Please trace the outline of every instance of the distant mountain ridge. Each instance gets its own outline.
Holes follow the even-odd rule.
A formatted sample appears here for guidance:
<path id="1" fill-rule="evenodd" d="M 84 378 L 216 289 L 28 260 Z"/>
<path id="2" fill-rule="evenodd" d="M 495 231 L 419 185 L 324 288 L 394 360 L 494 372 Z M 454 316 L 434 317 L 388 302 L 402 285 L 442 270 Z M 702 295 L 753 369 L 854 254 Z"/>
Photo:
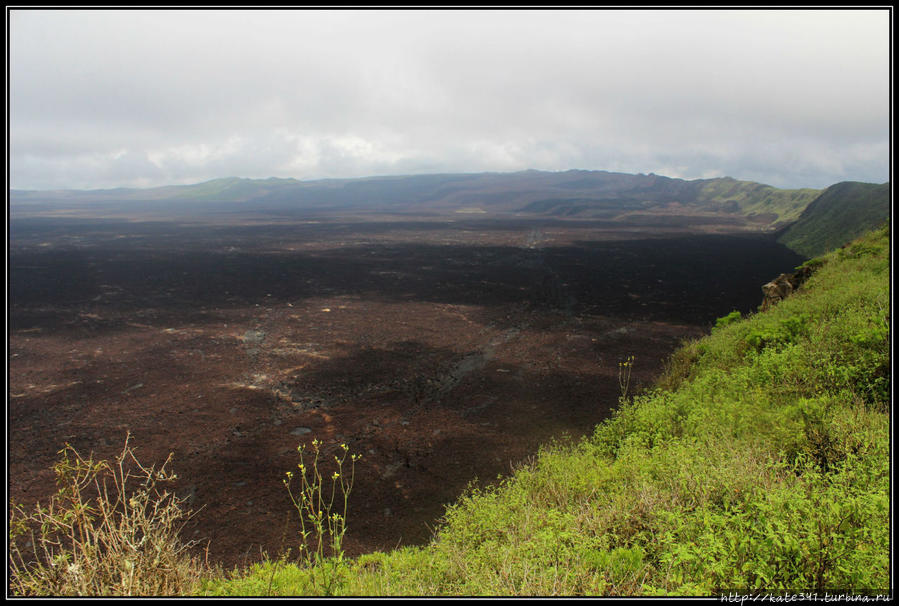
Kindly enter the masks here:
<path id="1" fill-rule="evenodd" d="M 39 214 L 82 216 L 100 213 L 117 214 L 133 210 L 175 216 L 213 212 L 269 214 L 282 216 L 309 213 L 376 212 L 410 214 L 447 214 L 523 216 L 570 219 L 624 220 L 646 215 L 709 215 L 742 221 L 748 227 L 777 233 L 780 241 L 803 255 L 813 255 L 841 245 L 889 219 L 889 184 L 839 183 L 825 189 L 779 189 L 765 184 L 728 177 L 690 180 L 655 175 L 579 170 L 556 172 L 530 170 L 511 173 L 478 173 L 407 175 L 304 181 L 288 178 L 253 179 L 233 177 L 216 179 L 196 184 L 137 189 L 30 191 L 10 190 L 9 195 L 11 217 Z"/>
<path id="2" fill-rule="evenodd" d="M 689 207 L 694 212 L 733 213 L 742 214 L 757 222 L 779 226 L 795 219 L 820 191 L 812 189 L 782 190 L 766 185 L 726 177 L 691 181 L 652 174 L 631 174 L 602 171 L 573 170 L 562 172 L 529 171 L 511 173 L 440 174 L 316 180 L 223 178 L 196 184 L 140 189 L 33 191 L 11 190 L 10 202 L 19 205 L 41 202 L 83 202 L 88 203 L 181 201 L 194 204 L 239 203 L 264 210 L 307 209 L 368 209 L 385 211 L 407 209 L 451 212 L 476 206 L 488 212 L 517 213 L 586 218 L 608 218 L 624 213 L 677 205 Z"/>

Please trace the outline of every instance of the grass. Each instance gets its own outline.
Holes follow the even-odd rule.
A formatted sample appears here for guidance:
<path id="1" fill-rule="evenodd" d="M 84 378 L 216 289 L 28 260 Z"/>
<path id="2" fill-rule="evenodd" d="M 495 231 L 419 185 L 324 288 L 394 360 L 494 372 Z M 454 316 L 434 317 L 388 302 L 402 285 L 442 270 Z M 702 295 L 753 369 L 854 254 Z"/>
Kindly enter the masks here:
<path id="1" fill-rule="evenodd" d="M 884 594 L 890 589 L 890 364 L 889 230 L 885 227 L 816 261 L 817 270 L 797 292 L 764 313 L 724 316 L 707 337 L 686 344 L 672 357 L 656 388 L 629 398 L 625 366 L 620 369 L 622 393 L 619 410 L 590 436 L 576 442 L 546 444 L 532 460 L 492 487 L 470 489 L 448 508 L 431 544 L 349 558 L 338 553 L 319 561 L 272 560 L 226 574 L 207 574 L 193 590 L 193 595 L 216 596 L 665 596 L 798 592 Z"/>

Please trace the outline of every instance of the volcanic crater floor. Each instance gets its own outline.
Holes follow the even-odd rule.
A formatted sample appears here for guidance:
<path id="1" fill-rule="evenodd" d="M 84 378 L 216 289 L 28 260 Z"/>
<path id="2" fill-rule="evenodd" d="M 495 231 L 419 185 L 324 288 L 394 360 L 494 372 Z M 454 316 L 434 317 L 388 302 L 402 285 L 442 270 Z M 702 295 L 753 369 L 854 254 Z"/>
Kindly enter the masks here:
<path id="1" fill-rule="evenodd" d="M 208 547 L 209 558 L 230 567 L 296 550 L 298 520 L 281 479 L 299 463 L 297 446 L 320 440 L 326 476 L 343 444 L 358 455 L 344 547 L 349 556 L 429 541 L 444 511 L 474 480 L 484 486 L 523 464 L 550 440 L 585 436 L 614 410 L 621 392 L 618 364 L 634 356 L 630 393 L 650 384 L 681 341 L 703 335 L 717 316 L 756 309 L 761 284 L 802 260 L 764 236 L 740 233 L 639 231 L 628 235 L 594 226 L 544 228 L 525 223 L 406 227 L 385 223 L 373 228 L 344 220 L 316 230 L 316 224 L 185 226 L 118 222 L 68 223 L 62 219 L 25 223 L 11 229 L 8 358 L 8 478 L 10 499 L 29 504 L 54 492 L 53 465 L 64 443 L 102 459 L 120 453 L 127 433 L 142 463 L 160 463 L 174 453 L 175 489 L 196 512 L 182 533 Z"/>

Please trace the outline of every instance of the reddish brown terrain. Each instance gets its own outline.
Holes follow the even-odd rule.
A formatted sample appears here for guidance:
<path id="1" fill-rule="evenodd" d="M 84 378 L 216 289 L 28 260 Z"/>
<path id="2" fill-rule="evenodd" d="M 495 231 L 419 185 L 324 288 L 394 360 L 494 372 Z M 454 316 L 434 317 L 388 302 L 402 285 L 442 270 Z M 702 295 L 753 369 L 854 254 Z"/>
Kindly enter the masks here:
<path id="1" fill-rule="evenodd" d="M 760 286 L 801 260 L 768 236 L 739 231 L 733 223 L 679 223 L 674 217 L 622 222 L 455 216 L 314 217 L 305 219 L 231 218 L 193 222 L 39 218 L 15 220 L 10 228 L 8 370 L 8 488 L 11 499 L 29 503 L 53 492 L 52 463 L 65 443 L 105 459 L 120 451 L 128 432 L 142 462 L 161 462 L 173 451 L 178 491 L 199 511 L 185 530 L 186 538 L 208 541 L 211 558 L 230 566 L 277 554 L 296 543 L 296 516 L 281 480 L 298 463 L 296 447 L 317 437 L 329 458 L 343 442 L 362 455 L 350 501 L 346 551 L 353 554 L 428 541 L 443 511 L 474 478 L 486 484 L 522 463 L 553 438 L 584 436 L 613 410 L 619 395 L 619 361 L 635 356 L 631 389 L 648 384 L 683 339 L 699 336 L 730 310 L 753 311 L 761 300 Z"/>

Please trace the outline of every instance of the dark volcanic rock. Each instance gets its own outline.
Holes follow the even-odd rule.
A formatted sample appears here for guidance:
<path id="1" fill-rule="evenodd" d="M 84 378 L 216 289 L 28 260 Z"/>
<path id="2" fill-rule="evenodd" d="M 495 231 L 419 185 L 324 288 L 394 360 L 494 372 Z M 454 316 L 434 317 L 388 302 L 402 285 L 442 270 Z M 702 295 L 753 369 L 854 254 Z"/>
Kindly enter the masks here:
<path id="1" fill-rule="evenodd" d="M 812 266 L 802 266 L 794 273 L 788 273 L 780 274 L 778 277 L 762 286 L 764 298 L 761 307 L 762 312 L 769 309 L 782 300 L 791 294 L 803 284 L 813 272 Z"/>

